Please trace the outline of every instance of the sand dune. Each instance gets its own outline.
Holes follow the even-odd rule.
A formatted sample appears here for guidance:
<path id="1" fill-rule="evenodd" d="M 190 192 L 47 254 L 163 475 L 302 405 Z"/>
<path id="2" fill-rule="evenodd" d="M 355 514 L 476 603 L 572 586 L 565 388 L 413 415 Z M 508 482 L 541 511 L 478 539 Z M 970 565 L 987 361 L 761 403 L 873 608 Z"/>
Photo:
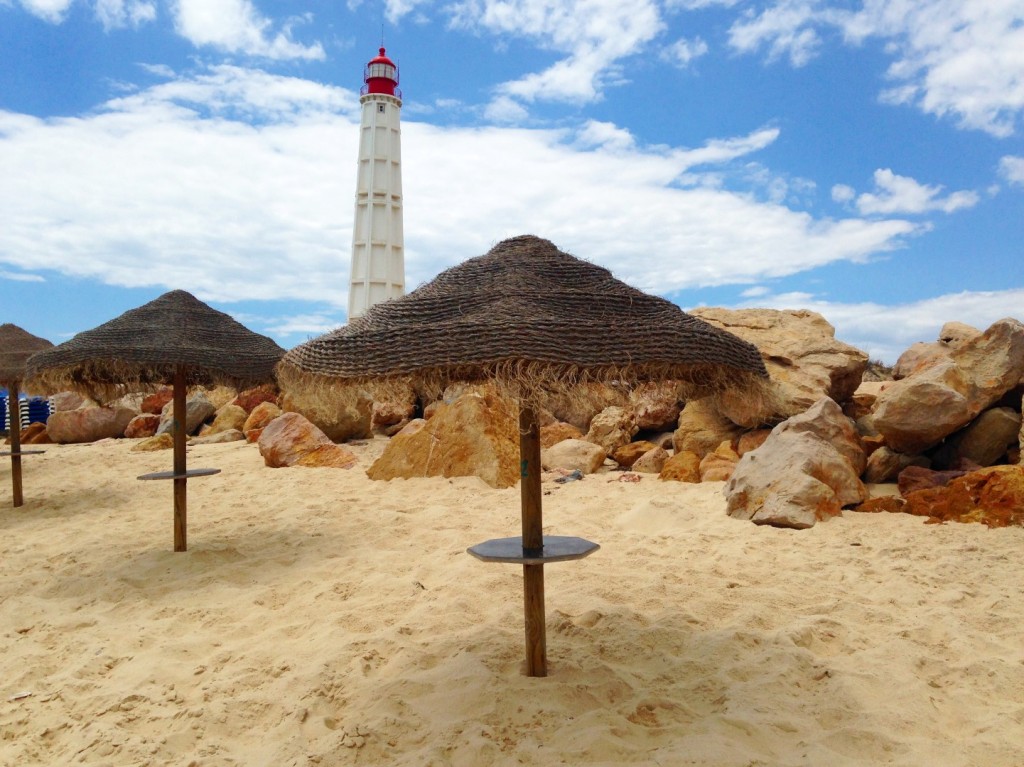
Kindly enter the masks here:
<path id="1" fill-rule="evenodd" d="M 380 439 L 353 448 L 361 458 L 356 469 L 266 469 L 255 445 L 237 443 L 191 447 L 189 467 L 218 466 L 222 474 L 189 482 L 189 552 L 173 554 L 171 485 L 135 481 L 136 475 L 170 468 L 170 454 L 133 454 L 130 440 L 53 447 L 24 461 L 25 506 L 11 509 L 9 463 L 0 464 L 0 765 L 579 765 L 1024 765 L 1024 567 L 1024 529 L 924 525 L 918 517 L 850 513 L 802 532 L 765 528 L 725 517 L 721 484 L 619 483 L 614 473 L 544 488 L 546 533 L 589 537 L 603 548 L 586 560 L 547 567 L 548 679 L 523 677 L 521 569 L 479 562 L 464 552 L 474 542 L 519 533 L 519 489 L 494 490 L 476 479 L 368 481 L 363 472 L 385 444 Z"/>

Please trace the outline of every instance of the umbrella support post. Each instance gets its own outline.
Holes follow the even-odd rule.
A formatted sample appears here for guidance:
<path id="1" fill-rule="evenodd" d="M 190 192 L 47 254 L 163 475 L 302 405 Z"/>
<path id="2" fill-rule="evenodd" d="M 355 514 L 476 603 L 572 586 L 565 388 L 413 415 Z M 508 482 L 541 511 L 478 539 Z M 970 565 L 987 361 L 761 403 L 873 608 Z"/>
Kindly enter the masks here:
<path id="1" fill-rule="evenodd" d="M 521 502 L 522 506 L 522 545 L 524 552 L 543 552 L 543 537 L 540 443 L 539 425 L 536 413 L 531 407 L 522 404 L 520 411 Z M 542 677 L 547 676 L 546 647 L 546 620 L 544 598 L 544 564 L 523 564 L 526 658 L 527 676 Z"/>
<path id="2" fill-rule="evenodd" d="M 187 419 L 186 396 L 186 378 L 184 368 L 179 365 L 176 369 L 173 386 L 173 464 L 174 478 L 173 482 L 174 504 L 174 552 L 187 551 L 187 487 L 186 464 L 186 425 Z"/>
<path id="3" fill-rule="evenodd" d="M 20 434 L 21 427 L 19 393 L 17 383 L 10 383 L 8 397 L 11 413 L 9 428 L 9 432 L 11 440 L 11 458 L 13 506 L 18 507 L 23 506 L 23 495 Z"/>

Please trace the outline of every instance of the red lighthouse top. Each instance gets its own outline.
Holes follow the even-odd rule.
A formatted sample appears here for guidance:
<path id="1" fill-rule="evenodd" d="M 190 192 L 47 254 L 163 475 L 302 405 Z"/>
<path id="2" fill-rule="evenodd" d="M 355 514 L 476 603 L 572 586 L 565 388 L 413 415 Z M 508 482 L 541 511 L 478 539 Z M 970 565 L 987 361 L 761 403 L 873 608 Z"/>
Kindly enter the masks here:
<path id="1" fill-rule="evenodd" d="M 398 66 L 386 55 L 384 47 L 379 47 L 379 55 L 369 61 L 364 71 L 364 85 L 361 90 L 361 95 L 372 94 L 382 94 L 394 96 L 401 98 L 401 91 L 397 88 L 398 82 Z"/>

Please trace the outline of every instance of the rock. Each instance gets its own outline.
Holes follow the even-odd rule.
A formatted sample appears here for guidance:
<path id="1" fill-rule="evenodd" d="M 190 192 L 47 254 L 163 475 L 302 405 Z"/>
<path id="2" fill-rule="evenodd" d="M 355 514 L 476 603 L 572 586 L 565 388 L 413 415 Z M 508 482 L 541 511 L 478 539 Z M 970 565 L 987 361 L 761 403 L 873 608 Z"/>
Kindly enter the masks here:
<path id="1" fill-rule="evenodd" d="M 570 439 L 583 439 L 583 433 L 580 429 L 571 424 L 563 422 L 557 422 L 540 427 L 540 433 L 541 447 L 546 448 L 565 440 Z"/>
<path id="2" fill-rule="evenodd" d="M 620 389 L 605 383 L 591 383 L 571 393 L 561 394 L 552 393 L 546 396 L 541 403 L 541 407 L 552 415 L 554 420 L 572 424 L 586 434 L 594 417 L 599 413 L 612 406 L 624 407 L 628 405 L 629 399 L 626 393 Z"/>
<path id="3" fill-rule="evenodd" d="M 50 395 L 49 400 L 51 413 L 58 411 L 78 409 L 84 407 L 94 407 L 98 406 L 96 402 L 80 393 L 72 391 L 66 391 Z"/>
<path id="4" fill-rule="evenodd" d="M 242 431 L 247 434 L 251 431 L 263 428 L 276 418 L 282 415 L 283 411 L 273 402 L 268 400 L 258 404 L 251 410 L 242 427 Z"/>
<path id="5" fill-rule="evenodd" d="M 673 451 L 673 445 L 674 429 L 673 431 L 660 432 L 660 433 L 647 435 L 646 440 L 668 451 Z"/>
<path id="6" fill-rule="evenodd" d="M 621 466 L 625 468 L 631 468 L 638 459 L 646 453 L 655 448 L 657 446 L 649 441 L 640 441 L 627 444 L 617 448 L 609 456 Z"/>
<path id="7" fill-rule="evenodd" d="M 308 463 L 300 464 L 304 458 L 313 453 L 317 453 L 315 465 L 349 468 L 355 464 L 357 460 L 355 455 L 345 448 L 332 442 L 329 437 L 301 414 L 288 412 L 270 422 L 263 430 L 258 441 L 258 447 L 266 465 L 275 468 L 297 465 L 312 465 Z"/>
<path id="8" fill-rule="evenodd" d="M 678 418 L 684 404 L 680 396 L 680 386 L 677 381 L 643 383 L 629 393 L 629 406 L 633 411 L 638 429 L 642 431 L 661 431 L 674 428 L 677 424 Z"/>
<path id="9" fill-rule="evenodd" d="M 843 507 L 862 502 L 869 496 L 859 477 L 866 461 L 854 426 L 833 400 L 823 397 L 805 413 L 791 418 L 775 427 L 762 446 L 741 458 L 725 488 L 728 515 L 762 524 L 798 528 L 812 527 L 817 521 L 838 515 Z"/>
<path id="10" fill-rule="evenodd" d="M 879 394 L 872 418 L 875 426 L 884 437 L 889 447 L 898 452 L 914 454 L 923 452 L 967 424 L 1018 384 L 1024 375 L 1024 325 L 1014 319 L 1004 319 L 995 323 L 981 335 L 952 350 L 948 358 L 890 385 Z"/>
<path id="11" fill-rule="evenodd" d="M 937 521 L 979 522 L 991 527 L 1024 526 L 1024 466 L 997 466 L 982 469 L 953 479 L 944 486 L 910 492 L 906 497 L 906 512 L 927 517 Z"/>
<path id="12" fill-rule="evenodd" d="M 761 446 L 767 439 L 771 432 L 771 429 L 760 429 L 742 434 L 737 441 L 736 452 L 740 457 L 749 452 Z"/>
<path id="13" fill-rule="evenodd" d="M 669 457 L 668 451 L 659 446 L 655 446 L 645 453 L 632 464 L 632 471 L 643 474 L 660 474 Z"/>
<path id="14" fill-rule="evenodd" d="M 276 390 L 273 386 L 267 385 L 257 387 L 248 389 L 241 392 L 234 398 L 233 403 L 245 410 L 247 414 L 251 414 L 254 409 L 265 402 L 278 406 L 278 395 Z"/>
<path id="15" fill-rule="evenodd" d="M 677 452 L 666 460 L 659 475 L 659 479 L 667 481 L 676 481 L 697 483 L 701 481 L 699 468 L 701 459 L 697 454 L 691 451 Z"/>
<path id="16" fill-rule="evenodd" d="M 196 433 L 202 424 L 214 415 L 216 411 L 214 404 L 209 400 L 204 392 L 198 391 L 186 399 L 185 434 L 190 435 Z M 173 401 L 165 404 L 161 416 L 161 423 L 157 430 L 157 434 L 172 433 L 174 422 Z"/>
<path id="17" fill-rule="evenodd" d="M 871 484 L 885 483 L 894 481 L 902 471 L 910 466 L 916 466 L 928 468 L 929 460 L 924 456 L 910 456 L 895 452 L 882 445 L 868 456 L 864 473 L 864 481 Z"/>
<path id="18" fill-rule="evenodd" d="M 20 432 L 20 444 L 25 445 L 52 444 L 53 442 L 48 433 L 46 428 L 46 424 L 39 422 L 33 422 Z M 5 441 L 9 444 L 10 438 Z"/>
<path id="19" fill-rule="evenodd" d="M 635 416 L 629 408 L 612 406 L 604 409 L 591 420 L 590 427 L 584 439 L 600 446 L 608 453 L 631 442 L 633 437 L 638 432 Z"/>
<path id="20" fill-rule="evenodd" d="M 991 466 L 1007 453 L 1008 448 L 1018 442 L 1018 436 L 1022 426 L 1022 415 L 1009 407 L 998 407 L 984 411 L 961 432 L 956 444 L 956 451 L 959 457 L 969 460 L 980 466 Z"/>
<path id="21" fill-rule="evenodd" d="M 396 433 L 415 416 L 417 398 L 415 392 L 409 387 L 404 397 L 391 399 L 386 401 L 373 402 L 371 425 L 373 431 L 385 434 L 389 432 Z M 398 425 L 397 429 L 390 428 Z"/>
<path id="22" fill-rule="evenodd" d="M 730 442 L 724 440 L 714 451 L 709 453 L 700 461 L 699 468 L 701 482 L 720 481 L 726 481 L 732 476 L 740 457 L 732 448 Z"/>
<path id="23" fill-rule="evenodd" d="M 189 444 L 193 445 L 214 444 L 245 440 L 246 436 L 241 430 L 233 428 L 210 433 L 190 439 Z"/>
<path id="24" fill-rule="evenodd" d="M 938 340 L 951 348 L 957 348 L 970 341 L 982 335 L 982 331 L 972 326 L 959 322 L 951 321 L 945 323 L 940 330 Z"/>
<path id="25" fill-rule="evenodd" d="M 688 402 L 681 412 L 678 421 L 678 427 L 673 436 L 673 446 L 676 453 L 687 451 L 695 453 L 701 458 L 713 451 L 724 441 L 735 441 L 745 432 L 742 428 L 723 416 L 715 407 L 710 399 L 701 399 Z"/>
<path id="26" fill-rule="evenodd" d="M 173 448 L 173 436 L 169 433 L 163 433 L 140 441 L 131 448 L 133 452 L 151 452 Z"/>
<path id="27" fill-rule="evenodd" d="M 372 435 L 372 415 L 373 403 L 368 394 L 348 388 L 313 387 L 309 389 L 301 388 L 283 391 L 279 399 L 282 411 L 298 413 L 315 425 L 334 442 L 367 438 Z"/>
<path id="28" fill-rule="evenodd" d="M 893 377 L 897 380 L 903 379 L 946 361 L 950 358 L 951 348 L 942 342 L 917 342 L 908 347 L 899 357 L 893 368 Z"/>
<path id="29" fill-rule="evenodd" d="M 81 409 L 51 413 L 47 421 L 47 432 L 53 441 L 59 443 L 86 443 L 108 438 L 122 437 L 128 424 L 135 415 L 134 411 L 126 408 L 116 409 L 101 407 L 86 407 Z"/>
<path id="30" fill-rule="evenodd" d="M 806 310 L 743 309 L 734 310 L 699 307 L 690 313 L 755 345 L 761 353 L 770 377 L 769 394 L 762 402 L 743 394 L 725 392 L 719 399 L 719 412 L 731 421 L 749 429 L 777 422 L 805 411 L 824 395 L 841 404 L 850 399 L 861 382 L 868 360 L 868 354 L 835 339 L 833 327 L 819 314 Z"/>
<path id="31" fill-rule="evenodd" d="M 132 418 L 126 427 L 123 435 L 127 438 L 149 438 L 156 434 L 161 421 L 160 416 L 144 412 Z"/>
<path id="32" fill-rule="evenodd" d="M 229 403 L 223 406 L 216 414 L 214 420 L 207 430 L 203 432 L 201 436 L 206 437 L 214 436 L 220 433 L 230 431 L 238 431 L 241 435 L 249 415 L 241 406 Z"/>
<path id="33" fill-rule="evenodd" d="M 897 479 L 897 484 L 901 495 L 906 498 L 909 493 L 921 490 L 944 486 L 954 479 L 964 475 L 969 472 L 962 470 L 952 470 L 938 471 L 916 465 L 910 465 L 900 472 Z"/>
<path id="34" fill-rule="evenodd" d="M 462 476 L 477 476 L 492 487 L 501 488 L 515 486 L 520 477 L 518 414 L 510 403 L 491 390 L 484 393 L 470 393 L 459 397 L 449 404 L 440 405 L 431 419 L 411 430 L 412 423 L 393 437 L 381 455 L 367 471 L 369 478 L 377 480 L 433 476 L 453 477 Z"/>
<path id="35" fill-rule="evenodd" d="M 855 420 L 868 415 L 872 412 L 876 400 L 879 394 L 889 382 L 885 381 L 862 381 L 850 399 L 843 406 L 844 413 L 849 417 Z"/>
<path id="36" fill-rule="evenodd" d="M 593 442 L 577 439 L 569 439 L 558 443 L 542 451 L 542 467 L 546 470 L 564 469 L 570 471 L 578 470 L 586 474 L 592 474 L 602 467 L 606 456 L 605 450 Z"/>
<path id="37" fill-rule="evenodd" d="M 164 387 L 144 397 L 140 405 L 140 409 L 142 413 L 149 414 L 160 415 L 167 404 L 173 400 L 173 389 L 170 387 Z"/>

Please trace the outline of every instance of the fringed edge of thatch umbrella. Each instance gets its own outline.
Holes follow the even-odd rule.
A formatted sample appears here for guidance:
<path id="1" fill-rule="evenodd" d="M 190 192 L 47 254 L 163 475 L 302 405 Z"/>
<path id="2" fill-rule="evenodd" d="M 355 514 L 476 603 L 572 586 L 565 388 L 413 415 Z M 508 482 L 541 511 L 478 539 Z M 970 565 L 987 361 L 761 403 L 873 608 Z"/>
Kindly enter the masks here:
<path id="1" fill-rule="evenodd" d="M 727 368 L 714 363 L 682 365 L 643 363 L 620 366 L 584 367 L 537 361 L 510 359 L 482 365 L 427 368 L 403 375 L 342 378 L 309 372 L 287 361 L 277 364 L 276 371 L 279 386 L 284 392 L 301 390 L 313 402 L 322 401 L 328 408 L 339 402 L 368 397 L 376 402 L 403 400 L 411 389 L 426 401 L 438 400 L 449 385 L 460 383 L 488 383 L 501 395 L 533 409 L 540 408 L 553 395 L 582 400 L 587 397 L 586 386 L 593 384 L 613 384 L 627 390 L 649 381 L 672 381 L 678 384 L 681 400 L 714 397 L 725 391 L 740 392 L 752 402 L 768 403 L 774 395 L 768 377 L 753 372 Z"/>
<path id="2" fill-rule="evenodd" d="M 154 391 L 172 384 L 179 367 L 184 368 L 186 387 L 200 386 L 207 387 L 223 385 L 240 390 L 266 382 L 266 379 L 251 379 L 234 376 L 200 367 L 172 363 L 156 364 L 142 364 L 113 359 L 89 360 L 62 367 L 45 368 L 33 371 L 31 358 L 29 364 L 29 375 L 24 382 L 25 386 L 48 395 L 62 391 L 73 390 L 87 394 L 99 403 L 110 402 L 130 393 Z"/>

